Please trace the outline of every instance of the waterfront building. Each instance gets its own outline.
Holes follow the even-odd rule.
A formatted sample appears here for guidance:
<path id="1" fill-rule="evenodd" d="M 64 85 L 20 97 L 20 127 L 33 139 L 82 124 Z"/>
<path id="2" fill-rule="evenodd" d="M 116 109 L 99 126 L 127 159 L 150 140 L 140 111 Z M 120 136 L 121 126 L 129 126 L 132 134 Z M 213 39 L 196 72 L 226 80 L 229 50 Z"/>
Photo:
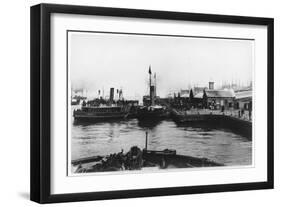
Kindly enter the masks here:
<path id="1" fill-rule="evenodd" d="M 201 93 L 201 95 L 203 95 L 203 91 L 208 89 L 208 87 L 201 87 L 195 86 L 194 88 L 193 86 L 193 91 L 194 95 Z"/>
<path id="2" fill-rule="evenodd" d="M 190 94 L 190 90 L 186 89 L 188 90 L 180 90 L 180 97 L 183 98 L 189 98 Z"/>
<path id="3" fill-rule="evenodd" d="M 198 93 L 194 95 L 194 101 L 197 105 L 197 107 L 201 108 L 201 107 L 205 108 L 216 109 L 229 109 L 234 107 L 234 103 L 235 95 L 234 91 L 231 89 L 214 89 L 214 82 L 209 82 L 209 87 L 208 89 L 204 89 L 203 91 Z"/>
<path id="4" fill-rule="evenodd" d="M 252 110 L 252 90 L 245 90 L 243 91 L 239 91 L 235 92 L 235 108 L 238 109 Z"/>
<path id="5" fill-rule="evenodd" d="M 225 109 L 229 109 L 234 107 L 234 103 L 235 95 L 233 90 L 211 90 L 209 89 L 204 91 L 202 99 L 207 105 L 207 107 L 214 109 L 220 109 L 224 108 Z"/>

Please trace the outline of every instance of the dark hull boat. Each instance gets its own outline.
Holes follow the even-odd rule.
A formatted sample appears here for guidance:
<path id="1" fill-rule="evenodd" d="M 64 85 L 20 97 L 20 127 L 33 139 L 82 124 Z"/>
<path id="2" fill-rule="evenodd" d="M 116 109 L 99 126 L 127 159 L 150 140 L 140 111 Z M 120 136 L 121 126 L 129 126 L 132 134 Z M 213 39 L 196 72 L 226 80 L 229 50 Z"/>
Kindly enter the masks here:
<path id="1" fill-rule="evenodd" d="M 100 91 L 99 89 L 98 97 L 94 99 L 90 100 L 86 102 L 85 100 L 83 101 L 81 109 L 78 109 L 74 110 L 73 115 L 75 121 L 77 122 L 81 121 L 84 122 L 107 121 L 122 119 L 124 119 L 128 117 L 132 117 L 136 114 L 136 110 L 138 105 L 138 101 L 136 100 L 125 100 L 123 97 L 123 93 L 122 89 L 117 90 L 118 97 L 116 100 L 114 93 L 115 89 L 114 88 L 110 88 L 110 90 L 109 99 L 106 99 L 102 96 L 100 96 Z"/>
<path id="2" fill-rule="evenodd" d="M 146 106 L 138 109 L 136 117 L 141 121 L 146 121 L 161 120 L 169 117 L 169 113 L 168 112 L 164 107 L 160 106 Z"/>
<path id="3" fill-rule="evenodd" d="M 147 161 L 147 162 L 154 163 L 163 169 L 178 168 L 202 167 L 206 167 L 223 166 L 222 164 L 218 163 L 217 163 L 206 158 L 198 158 L 190 156 L 182 155 L 177 155 L 175 150 L 167 150 L 167 149 L 163 151 L 143 150 L 143 159 Z"/>
<path id="4" fill-rule="evenodd" d="M 98 156 L 85 158 L 72 161 L 73 172 L 76 173 L 104 172 L 112 171 L 135 170 L 160 169 L 186 168 L 203 167 L 208 167 L 223 166 L 223 164 L 217 163 L 206 158 L 198 158 L 190 156 L 181 155 L 177 155 L 175 150 L 168 150 L 168 149 L 161 151 L 147 150 L 145 149 L 141 150 L 134 145 L 128 153 L 124 154 L 123 151 L 119 153 L 113 154 L 106 156 Z"/>
<path id="5" fill-rule="evenodd" d="M 152 83 L 151 71 L 151 67 L 149 65 L 149 95 L 143 96 L 143 102 L 144 106 L 138 108 L 136 116 L 138 120 L 143 121 L 150 121 L 148 122 L 158 121 L 169 117 L 169 113 L 165 106 L 159 105 L 159 97 L 156 96 L 156 72 L 154 75 L 154 83 Z"/>
<path id="6" fill-rule="evenodd" d="M 117 106 L 109 106 L 99 107 L 85 106 L 80 109 L 76 110 L 74 110 L 73 114 L 75 121 L 102 121 L 107 120 L 122 119 L 126 118 L 129 114 L 129 110 L 127 107 Z"/>

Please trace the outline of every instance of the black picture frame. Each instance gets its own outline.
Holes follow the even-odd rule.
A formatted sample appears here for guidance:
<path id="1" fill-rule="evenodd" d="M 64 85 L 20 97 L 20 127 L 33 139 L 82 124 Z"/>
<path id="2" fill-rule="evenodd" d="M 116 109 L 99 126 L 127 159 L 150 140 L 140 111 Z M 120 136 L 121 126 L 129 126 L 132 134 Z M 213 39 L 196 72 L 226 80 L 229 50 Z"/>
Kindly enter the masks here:
<path id="1" fill-rule="evenodd" d="M 202 193 L 264 189 L 271 189 L 274 185 L 274 159 L 273 134 L 274 130 L 273 121 L 274 110 L 273 106 L 274 94 L 274 80 L 273 76 L 274 58 L 274 20 L 269 18 L 217 15 L 159 11 L 96 7 L 48 4 L 40 4 L 31 7 L 31 34 L 30 39 L 31 54 L 30 58 L 31 66 L 31 144 L 30 160 L 31 164 L 30 184 L 31 200 L 41 203 L 80 201 L 110 199 L 157 196 Z M 59 13 L 124 17 L 173 20 L 201 22 L 211 22 L 267 26 L 267 39 L 268 43 L 267 52 L 267 72 L 268 76 L 267 95 L 268 112 L 267 123 L 267 173 L 268 177 L 266 182 L 255 182 L 232 184 L 210 185 L 146 189 L 98 192 L 94 192 L 67 194 L 58 194 L 52 195 L 50 192 L 50 171 L 51 167 L 50 158 L 51 145 L 50 141 L 51 105 L 51 87 L 50 82 L 51 78 L 50 65 L 50 15 L 53 13 Z"/>

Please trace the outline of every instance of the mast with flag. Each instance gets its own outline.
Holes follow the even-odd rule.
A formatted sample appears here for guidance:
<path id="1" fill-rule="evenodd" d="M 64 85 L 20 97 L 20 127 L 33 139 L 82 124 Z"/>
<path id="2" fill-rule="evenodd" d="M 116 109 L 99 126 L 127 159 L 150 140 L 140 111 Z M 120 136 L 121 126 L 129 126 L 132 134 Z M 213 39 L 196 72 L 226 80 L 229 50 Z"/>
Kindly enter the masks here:
<path id="1" fill-rule="evenodd" d="M 152 97 L 153 99 L 152 94 L 152 90 L 151 89 L 152 85 L 151 74 L 152 74 L 151 69 L 151 65 L 149 65 L 149 72 L 148 70 L 149 74 L 149 85 L 150 99 L 150 105 L 152 105 Z"/>
<path id="2" fill-rule="evenodd" d="M 153 85 L 151 83 L 151 73 L 152 75 L 151 69 L 151 65 L 149 65 L 149 86 Z"/>

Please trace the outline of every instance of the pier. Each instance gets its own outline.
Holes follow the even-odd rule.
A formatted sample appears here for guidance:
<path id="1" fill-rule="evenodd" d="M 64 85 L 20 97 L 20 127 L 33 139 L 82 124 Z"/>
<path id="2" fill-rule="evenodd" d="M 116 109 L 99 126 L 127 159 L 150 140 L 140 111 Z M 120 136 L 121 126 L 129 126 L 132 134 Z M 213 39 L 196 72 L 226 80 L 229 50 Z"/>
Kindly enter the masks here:
<path id="1" fill-rule="evenodd" d="M 172 108 L 171 112 L 171 116 L 176 123 L 180 124 L 187 123 L 191 124 L 200 122 L 201 123 L 206 123 L 211 125 L 212 126 L 218 127 L 225 128 L 240 134 L 247 137 L 247 138 L 252 139 L 252 121 L 251 117 L 248 112 L 241 113 L 241 111 L 237 110 L 231 110 L 223 111 L 219 110 L 199 109 L 190 110 L 184 111 L 180 111 Z"/>

